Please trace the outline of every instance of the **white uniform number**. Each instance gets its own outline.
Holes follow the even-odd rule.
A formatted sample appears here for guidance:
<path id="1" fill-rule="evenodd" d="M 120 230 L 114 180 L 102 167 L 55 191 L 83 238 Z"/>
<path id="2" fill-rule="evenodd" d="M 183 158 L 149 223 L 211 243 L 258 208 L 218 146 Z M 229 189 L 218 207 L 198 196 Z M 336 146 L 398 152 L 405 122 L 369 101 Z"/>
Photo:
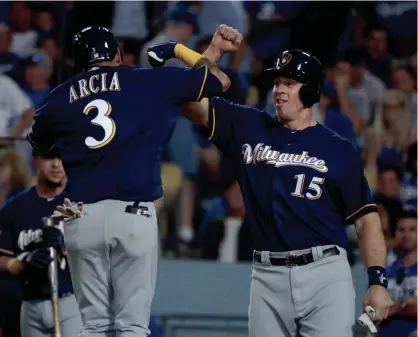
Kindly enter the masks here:
<path id="1" fill-rule="evenodd" d="M 116 131 L 116 126 L 113 120 L 109 116 L 112 111 L 112 107 L 110 103 L 104 100 L 100 99 L 96 99 L 87 104 L 82 112 L 86 115 L 93 109 L 97 109 L 97 116 L 90 122 L 93 124 L 101 127 L 104 131 L 104 136 L 102 140 L 98 140 L 90 136 L 85 139 L 85 143 L 88 148 L 95 149 L 100 148 L 106 145 L 114 138 Z"/>
<path id="2" fill-rule="evenodd" d="M 295 191 L 290 195 L 297 197 L 304 198 L 305 196 L 309 199 L 311 200 L 315 200 L 321 197 L 322 193 L 322 188 L 318 185 L 323 184 L 325 178 L 313 177 L 308 187 L 308 191 L 304 194 L 303 193 L 304 184 L 305 180 L 305 174 L 298 174 L 300 175 L 296 175 L 293 177 L 297 180 L 296 182 L 296 186 Z M 313 193 L 309 192 L 311 191 L 315 193 Z"/>

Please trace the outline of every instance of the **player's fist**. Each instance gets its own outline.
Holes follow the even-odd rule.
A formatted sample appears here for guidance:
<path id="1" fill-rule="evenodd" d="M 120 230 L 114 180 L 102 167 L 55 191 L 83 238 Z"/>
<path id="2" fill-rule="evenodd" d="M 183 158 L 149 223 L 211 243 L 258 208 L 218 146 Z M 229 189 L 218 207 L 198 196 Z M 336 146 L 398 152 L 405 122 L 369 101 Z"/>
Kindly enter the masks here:
<path id="1" fill-rule="evenodd" d="M 386 288 L 379 285 L 372 285 L 368 290 L 364 302 L 364 308 L 371 307 L 374 309 L 374 314 L 370 314 L 372 320 L 376 322 L 380 322 L 388 317 L 390 307 L 394 304 Z"/>
<path id="2" fill-rule="evenodd" d="M 215 33 L 211 42 L 210 46 L 218 49 L 222 52 L 232 52 L 238 50 L 242 42 L 243 38 L 242 34 L 237 30 L 227 25 L 221 24 L 217 29 Z"/>
<path id="3" fill-rule="evenodd" d="M 175 57 L 174 50 L 175 47 L 177 43 L 178 42 L 170 41 L 168 42 L 167 42 L 150 46 L 147 50 L 148 60 L 151 66 L 155 68 L 155 67 L 159 67 L 164 66 L 166 61 L 170 59 Z"/>

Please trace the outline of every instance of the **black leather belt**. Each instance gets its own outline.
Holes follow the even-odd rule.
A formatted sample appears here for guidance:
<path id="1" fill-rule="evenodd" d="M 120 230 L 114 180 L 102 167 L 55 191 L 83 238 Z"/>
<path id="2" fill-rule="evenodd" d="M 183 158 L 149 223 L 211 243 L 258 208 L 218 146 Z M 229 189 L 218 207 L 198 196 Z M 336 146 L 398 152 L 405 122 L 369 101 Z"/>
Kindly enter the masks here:
<path id="1" fill-rule="evenodd" d="M 139 205 L 140 201 L 136 201 L 132 204 L 134 205 L 130 205 L 126 206 L 125 211 L 127 213 L 141 215 L 147 217 L 151 217 L 151 215 L 148 207 L 143 205 Z"/>
<path id="2" fill-rule="evenodd" d="M 314 262 L 313 253 L 306 253 L 298 255 L 294 254 L 290 254 L 287 256 L 282 258 L 274 257 L 269 257 L 270 263 L 274 266 L 285 266 L 289 267 L 306 265 L 310 263 Z M 324 258 L 340 254 L 339 250 L 335 247 L 334 247 L 323 250 L 323 256 Z M 262 263 L 261 258 L 261 253 L 256 251 L 253 253 L 254 262 Z"/>

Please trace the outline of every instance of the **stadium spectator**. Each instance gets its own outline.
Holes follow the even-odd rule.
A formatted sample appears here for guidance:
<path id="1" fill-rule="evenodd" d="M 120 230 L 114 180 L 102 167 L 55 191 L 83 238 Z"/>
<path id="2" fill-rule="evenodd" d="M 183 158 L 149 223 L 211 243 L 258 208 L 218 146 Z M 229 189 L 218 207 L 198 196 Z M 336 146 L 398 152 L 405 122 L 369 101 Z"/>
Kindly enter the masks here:
<path id="1" fill-rule="evenodd" d="M 149 46 L 173 40 L 183 44 L 188 45 L 193 34 L 197 34 L 199 30 L 198 25 L 198 17 L 194 12 L 190 11 L 189 7 L 184 4 L 175 4 L 169 8 L 166 14 L 166 21 L 163 30 L 141 48 L 140 62 L 140 66 L 148 68 L 151 67 L 148 61 L 147 50 Z M 166 65 L 184 67 L 184 64 L 180 61 L 176 59 L 172 59 L 165 63 Z"/>
<path id="2" fill-rule="evenodd" d="M 14 1 L 10 3 L 10 24 L 12 36 L 12 41 L 10 51 L 14 53 L 20 57 L 25 57 L 31 53 L 35 47 L 38 37 L 36 31 L 31 28 L 32 12 L 30 8 L 26 2 L 22 1 Z"/>
<path id="3" fill-rule="evenodd" d="M 52 62 L 53 70 L 49 80 L 50 86 L 55 86 L 69 78 L 73 74 L 73 70 L 66 65 L 67 64 L 62 64 L 62 54 L 57 39 L 52 35 L 47 35 L 42 38 L 38 40 L 37 46 L 38 50 L 42 51 L 49 57 Z"/>
<path id="4" fill-rule="evenodd" d="M 407 149 L 405 165 L 405 170 L 403 182 L 401 191 L 400 198 L 404 206 L 417 209 L 417 143 L 415 142 L 414 144 L 410 145 L 408 149 Z"/>
<path id="5" fill-rule="evenodd" d="M 365 63 L 366 69 L 370 71 L 374 75 L 384 82 L 387 87 L 391 86 L 390 85 L 390 78 L 392 66 L 392 56 L 387 52 L 388 40 L 387 32 L 383 26 L 377 24 L 368 26 L 366 29 L 365 32 L 365 46 L 366 52 Z"/>
<path id="6" fill-rule="evenodd" d="M 27 96 L 11 78 L 5 75 L 0 75 L 0 137 L 12 137 L 23 136 L 25 132 L 31 125 L 34 113 L 34 110 L 30 100 Z"/>
<path id="7" fill-rule="evenodd" d="M 375 121 L 373 125 L 370 129 L 367 134 L 365 152 L 364 151 L 366 169 L 370 172 L 376 169 L 377 166 L 394 165 L 403 166 L 403 157 L 405 152 L 410 145 L 416 142 L 417 132 L 412 125 L 409 111 L 409 101 L 406 94 L 398 90 L 387 90 L 379 107 Z"/>
<path id="8" fill-rule="evenodd" d="M 355 110 L 360 116 L 364 120 L 365 126 L 373 124 L 375 116 L 375 109 L 380 103 L 386 90 L 384 83 L 378 78 L 365 69 L 365 54 L 360 48 L 353 48 L 346 51 L 341 54 L 336 65 L 336 73 L 335 84 L 337 88 L 337 94 L 340 86 L 346 86 L 346 76 L 348 77 L 349 87 L 347 92 L 349 101 Z M 360 136 L 358 139 L 360 147 L 364 146 L 364 139 Z M 357 122 L 353 120 L 355 130 L 362 130 L 356 126 Z M 349 113 L 342 108 L 343 112 L 347 114 L 351 117 Z"/>
<path id="9" fill-rule="evenodd" d="M 27 163 L 23 159 L 15 150 L 8 150 L 0 155 L 0 186 L 1 190 L 0 197 L 0 205 L 3 205 L 6 200 L 10 198 L 19 193 L 31 185 L 32 179 Z"/>
<path id="10" fill-rule="evenodd" d="M 24 60 L 25 68 L 25 80 L 22 86 L 28 96 L 31 100 L 34 107 L 39 108 L 49 93 L 51 89 L 49 84 L 49 80 L 51 75 L 53 65 L 51 60 L 47 54 L 41 51 L 35 52 L 37 53 L 32 54 Z"/>
<path id="11" fill-rule="evenodd" d="M 396 66 L 392 69 L 391 80 L 393 89 L 397 89 L 403 91 L 408 97 L 410 101 L 410 111 L 411 119 L 415 128 L 417 128 L 417 97 L 416 72 L 411 66 L 405 65 Z"/>
<path id="12" fill-rule="evenodd" d="M 417 228 L 417 214 L 415 210 L 411 211 L 406 210 L 400 216 L 398 220 L 396 234 L 401 253 L 398 259 L 388 266 L 387 270 L 388 286 L 388 290 L 395 303 L 390 309 L 388 318 L 380 324 L 379 331 L 377 337 L 407 337 L 413 332 L 417 330 Z"/>
<path id="13" fill-rule="evenodd" d="M 50 35 L 54 32 L 55 24 L 55 20 L 54 15 L 53 8 L 47 4 L 45 4 L 37 8 L 36 7 L 34 22 L 35 20 L 35 26 L 38 35 L 38 39 L 42 39 L 46 36 Z"/>
<path id="14" fill-rule="evenodd" d="M 399 200 L 403 177 L 403 172 L 400 166 L 394 165 L 388 165 L 379 168 L 378 175 L 378 181 L 376 191 L 376 196 L 386 198 L 392 200 Z"/>
<path id="15" fill-rule="evenodd" d="M 19 59 L 14 53 L 10 52 L 11 37 L 10 28 L 5 23 L 0 23 L 0 74 L 6 72 L 11 71 L 14 66 L 15 66 Z"/>
<path id="16" fill-rule="evenodd" d="M 413 1 L 377 1 L 372 3 L 375 7 L 374 13 L 376 21 L 380 24 L 385 27 L 388 32 L 390 39 L 391 54 L 398 58 L 404 58 L 416 53 L 417 29 L 417 2 Z"/>
<path id="17" fill-rule="evenodd" d="M 136 41 L 138 45 L 144 42 L 148 35 L 146 12 L 146 2 L 142 1 L 115 1 L 114 5 L 112 27 L 112 31 L 117 38 L 130 39 Z"/>

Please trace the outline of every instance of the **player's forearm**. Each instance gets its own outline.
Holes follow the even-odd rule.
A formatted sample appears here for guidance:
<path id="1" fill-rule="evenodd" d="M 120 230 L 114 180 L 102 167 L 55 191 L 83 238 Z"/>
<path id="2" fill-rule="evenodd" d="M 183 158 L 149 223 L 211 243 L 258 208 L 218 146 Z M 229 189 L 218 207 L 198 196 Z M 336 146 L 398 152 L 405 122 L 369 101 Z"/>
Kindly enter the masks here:
<path id="1" fill-rule="evenodd" d="M 190 67 L 197 68 L 203 66 L 207 66 L 210 72 L 217 77 L 220 81 L 222 85 L 223 91 L 225 91 L 231 86 L 231 82 L 227 75 L 224 73 L 217 67 L 216 62 L 214 62 L 202 55 L 180 44 L 176 44 L 174 51 L 176 58 L 180 59 L 185 64 Z M 207 53 L 216 60 L 218 58 L 215 54 L 216 51 L 212 48 L 212 52 Z"/>
<path id="2" fill-rule="evenodd" d="M 197 68 L 201 66 L 207 66 L 211 73 L 217 77 L 221 83 L 222 84 L 222 88 L 224 92 L 230 88 L 231 82 L 228 76 L 217 67 L 217 65 L 209 60 L 202 56 L 202 58 L 196 63 L 194 67 Z"/>
<path id="3" fill-rule="evenodd" d="M 380 220 L 377 213 L 373 212 L 366 215 L 357 220 L 355 224 L 357 232 L 360 250 L 366 267 L 378 266 L 385 267 L 387 255 L 387 251 L 381 226 Z"/>
<path id="4" fill-rule="evenodd" d="M 202 56 L 210 61 L 214 64 L 218 64 L 219 62 L 222 58 L 224 54 L 220 49 L 215 47 L 211 45 L 209 45 L 209 46 L 206 50 L 202 55 Z"/>
<path id="5" fill-rule="evenodd" d="M 0 256 L 0 272 L 3 272 L 15 275 L 19 274 L 23 269 L 23 263 L 17 260 L 16 258 L 4 256 Z"/>

